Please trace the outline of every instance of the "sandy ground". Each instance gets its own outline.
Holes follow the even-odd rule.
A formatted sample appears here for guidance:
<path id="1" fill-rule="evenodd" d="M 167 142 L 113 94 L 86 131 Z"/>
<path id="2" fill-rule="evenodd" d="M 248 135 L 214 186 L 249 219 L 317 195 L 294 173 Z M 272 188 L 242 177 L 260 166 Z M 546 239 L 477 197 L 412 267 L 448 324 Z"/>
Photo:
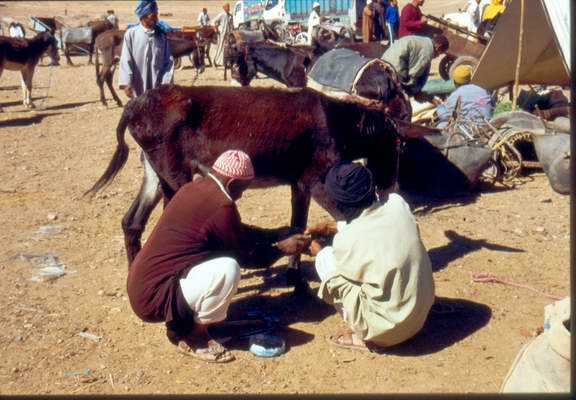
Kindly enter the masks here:
<path id="1" fill-rule="evenodd" d="M 116 146 L 115 128 L 123 109 L 99 105 L 93 67 L 86 65 L 86 57 L 74 57 L 78 67 L 38 68 L 34 81 L 34 97 L 38 110 L 30 112 L 22 108 L 19 73 L 5 71 L 0 82 L 0 101 L 5 110 L 0 115 L 0 233 L 0 263 L 2 300 L 0 304 L 0 394 L 240 393 L 385 393 L 496 392 L 519 349 L 543 322 L 543 306 L 553 301 L 527 289 L 503 285 L 473 283 L 471 273 L 487 272 L 561 296 L 569 294 L 569 198 L 553 193 L 543 172 L 534 173 L 514 189 L 484 186 L 478 196 L 429 206 L 410 200 L 433 264 L 437 302 L 423 330 L 411 340 L 380 355 L 333 348 L 325 339 L 342 325 L 333 309 L 312 297 L 296 299 L 282 281 L 286 258 L 267 271 L 245 270 L 239 292 L 230 311 L 232 319 L 245 318 L 251 309 L 280 317 L 280 326 L 275 332 L 287 341 L 287 353 L 275 359 L 257 358 L 248 352 L 245 341 L 230 345 L 238 360 L 226 365 L 206 364 L 180 355 L 166 339 L 163 325 L 145 324 L 133 314 L 127 301 L 125 285 L 127 266 L 120 221 L 139 188 L 142 172 L 134 142 L 128 137 L 131 151 L 128 163 L 111 186 L 91 201 L 80 197 L 104 171 Z M 290 212 L 288 187 L 250 190 L 238 204 L 244 221 L 267 227 L 287 224 Z M 57 2 L 1 3 L 1 14 L 16 17 L 59 13 L 96 14 L 109 7 L 115 8 L 124 24 L 132 10 L 129 2 Z M 49 282 L 33 282 L 35 268 L 18 255 L 55 252 L 66 268 L 66 275 Z M 185 24 L 186 11 L 194 17 L 202 3 L 162 1 L 162 12 L 172 12 L 183 19 L 167 20 L 177 26 Z M 222 70 L 207 69 L 195 85 L 223 85 Z M 185 69 L 177 72 L 176 83 L 191 84 L 194 71 L 187 60 Z M 313 202 L 309 222 L 316 223 L 328 215 Z M 313 293 L 319 285 L 309 263 L 305 264 Z M 147 234 L 162 211 L 157 207 L 148 226 Z M 47 225 L 62 230 L 56 234 L 41 234 Z M 82 332 L 99 336 L 98 342 L 78 335 Z M 261 78 L 256 85 L 270 85 L 274 82 Z M 446 8 L 453 7 L 456 2 L 444 1 Z"/>

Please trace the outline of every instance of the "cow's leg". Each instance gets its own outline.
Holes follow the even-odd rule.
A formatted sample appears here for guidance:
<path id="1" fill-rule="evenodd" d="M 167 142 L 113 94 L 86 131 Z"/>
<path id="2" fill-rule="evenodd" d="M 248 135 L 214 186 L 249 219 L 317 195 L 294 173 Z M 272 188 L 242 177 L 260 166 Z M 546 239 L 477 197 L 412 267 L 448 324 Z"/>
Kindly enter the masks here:
<path id="1" fill-rule="evenodd" d="M 91 41 L 89 49 L 89 58 L 88 65 L 92 65 L 93 63 L 92 59 L 94 50 L 96 35 L 93 35 Z"/>
<path id="2" fill-rule="evenodd" d="M 107 106 L 107 103 L 104 91 L 104 86 L 106 74 L 108 73 L 108 68 L 105 64 L 97 74 L 97 84 L 99 88 L 100 93 L 100 97 L 101 103 L 105 106 Z"/>
<path id="3" fill-rule="evenodd" d="M 121 99 L 120 99 L 115 91 L 114 87 L 113 82 L 114 67 L 112 66 L 107 69 L 105 77 L 106 81 L 106 83 L 111 93 L 113 98 L 119 107 L 123 106 Z"/>
<path id="4" fill-rule="evenodd" d="M 32 87 L 32 80 L 34 72 L 34 67 L 27 65 L 21 70 L 22 80 L 23 102 L 25 107 L 29 109 L 34 108 L 31 97 Z"/>
<path id="5" fill-rule="evenodd" d="M 126 248 L 129 266 L 141 248 L 141 237 L 148 219 L 152 211 L 161 199 L 162 195 L 160 188 L 158 176 L 144 156 L 142 156 L 144 167 L 144 175 L 141 187 L 137 197 L 133 202 L 130 208 L 122 220 L 122 227 L 124 232 Z"/>
<path id="6" fill-rule="evenodd" d="M 307 221 L 310 202 L 310 194 L 307 190 L 302 188 L 298 183 L 291 185 L 291 201 L 292 205 L 291 228 L 296 231 L 303 232 L 306 228 Z M 289 261 L 286 278 L 288 285 L 294 286 L 296 292 L 307 290 L 307 283 L 302 277 L 300 271 L 300 256 L 290 256 Z"/>

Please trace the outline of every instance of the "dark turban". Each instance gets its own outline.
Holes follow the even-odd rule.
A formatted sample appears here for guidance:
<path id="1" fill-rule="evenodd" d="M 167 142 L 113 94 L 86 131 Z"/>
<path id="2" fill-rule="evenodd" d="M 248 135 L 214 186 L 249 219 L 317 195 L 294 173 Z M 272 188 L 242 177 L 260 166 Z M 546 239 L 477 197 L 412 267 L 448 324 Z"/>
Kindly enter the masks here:
<path id="1" fill-rule="evenodd" d="M 152 13 L 158 12 L 158 8 L 157 3 L 155 0 L 139 0 L 136 7 L 135 12 L 135 13 L 139 19 L 140 19 L 145 16 Z"/>
<path id="2" fill-rule="evenodd" d="M 348 207 L 358 207 L 364 205 L 368 200 L 372 200 L 375 190 L 371 173 L 367 168 L 360 164 L 349 162 L 339 164 L 331 168 L 326 177 L 326 190 L 329 196 L 340 205 Z"/>

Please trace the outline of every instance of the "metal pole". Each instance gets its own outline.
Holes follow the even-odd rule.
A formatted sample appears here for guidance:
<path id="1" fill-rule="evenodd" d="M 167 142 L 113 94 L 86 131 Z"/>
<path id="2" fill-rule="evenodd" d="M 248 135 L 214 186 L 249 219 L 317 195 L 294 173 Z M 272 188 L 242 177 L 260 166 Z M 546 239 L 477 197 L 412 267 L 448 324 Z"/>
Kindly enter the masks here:
<path id="1" fill-rule="evenodd" d="M 524 14 L 525 14 L 524 10 L 525 0 L 520 0 L 520 19 L 519 38 L 517 60 L 515 73 L 514 92 L 512 108 L 512 111 L 516 111 L 517 104 L 517 100 L 519 88 L 519 80 L 520 68 L 522 56 L 523 45 L 524 33 Z"/>

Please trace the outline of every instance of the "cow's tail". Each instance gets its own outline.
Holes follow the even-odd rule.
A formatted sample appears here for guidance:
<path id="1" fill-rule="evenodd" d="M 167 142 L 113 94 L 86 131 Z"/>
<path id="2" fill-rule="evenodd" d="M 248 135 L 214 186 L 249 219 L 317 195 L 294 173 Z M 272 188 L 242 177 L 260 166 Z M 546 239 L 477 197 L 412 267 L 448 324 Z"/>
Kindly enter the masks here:
<path id="1" fill-rule="evenodd" d="M 105 172 L 91 188 L 83 194 L 84 196 L 88 195 L 93 196 L 99 191 L 112 182 L 112 181 L 125 164 L 128 158 L 129 152 L 129 148 L 124 139 L 125 132 L 132 115 L 130 104 L 128 104 L 125 109 L 119 122 L 116 133 L 117 135 L 117 145 L 116 150 Z"/>

